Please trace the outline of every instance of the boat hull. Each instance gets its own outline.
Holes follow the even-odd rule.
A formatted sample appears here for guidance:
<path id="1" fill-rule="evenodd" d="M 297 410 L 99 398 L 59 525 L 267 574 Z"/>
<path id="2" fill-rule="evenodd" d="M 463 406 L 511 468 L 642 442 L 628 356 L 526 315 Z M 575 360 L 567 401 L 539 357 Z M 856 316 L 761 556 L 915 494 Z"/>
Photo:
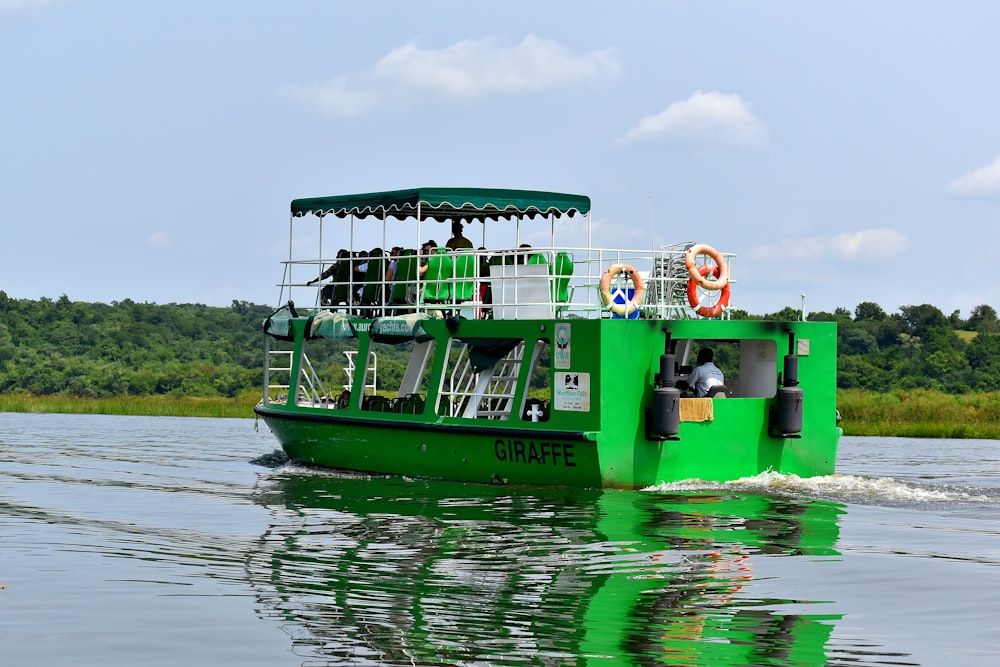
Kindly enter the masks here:
<path id="1" fill-rule="evenodd" d="M 308 464 L 370 473 L 451 479 L 470 482 L 589 487 L 638 488 L 687 479 L 728 481 L 772 471 L 806 477 L 833 473 L 841 429 L 836 425 L 835 360 L 835 326 L 829 323 L 787 323 L 698 321 L 670 323 L 671 335 L 683 340 L 727 342 L 742 356 L 743 396 L 679 399 L 680 418 L 676 433 L 664 436 L 650 432 L 657 372 L 664 347 L 664 323 L 620 320 L 574 321 L 569 371 L 548 368 L 550 409 L 544 422 L 530 422 L 523 410 L 514 410 L 503 420 L 441 415 L 440 388 L 448 383 L 448 359 L 429 360 L 431 390 L 424 408 L 416 414 L 366 411 L 359 402 L 337 408 L 273 402 L 256 408 L 290 458 Z M 802 427 L 793 433 L 776 432 L 781 352 L 789 336 L 809 345 L 797 345 L 802 379 Z M 552 322 L 463 322 L 449 330 L 442 322 L 427 328 L 445 358 L 454 340 L 473 341 L 486 334 L 526 339 L 554 329 Z M 527 386 L 514 391 L 515 403 L 527 395 Z M 361 332 L 361 356 L 367 354 L 368 338 Z M 355 394 L 364 394 L 360 378 L 353 387 Z M 526 385 L 530 369 L 519 373 Z"/>
<path id="2" fill-rule="evenodd" d="M 722 433 L 710 424 L 683 424 L 677 439 L 660 441 L 641 438 L 626 449 L 614 445 L 612 437 L 602 440 L 599 434 L 486 428 L 344 419 L 326 415 L 315 417 L 257 406 L 257 413 L 267 424 L 290 459 L 311 465 L 369 473 L 448 479 L 468 482 L 608 488 L 640 488 L 687 479 L 728 481 L 771 471 L 807 477 L 834 473 L 836 445 L 842 430 L 835 427 L 800 438 L 768 438 L 766 424 L 757 420 L 755 438 Z M 753 406 L 720 407 L 718 419 L 735 419 L 747 427 L 755 423 Z"/>
<path id="3" fill-rule="evenodd" d="M 597 445 L 579 432 L 534 431 L 433 424 L 411 421 L 342 418 L 329 415 L 306 415 L 258 407 L 257 412 L 265 421 L 291 459 L 312 465 L 377 474 L 389 474 L 473 482 L 533 485 L 559 485 L 596 488 L 602 486 Z"/>

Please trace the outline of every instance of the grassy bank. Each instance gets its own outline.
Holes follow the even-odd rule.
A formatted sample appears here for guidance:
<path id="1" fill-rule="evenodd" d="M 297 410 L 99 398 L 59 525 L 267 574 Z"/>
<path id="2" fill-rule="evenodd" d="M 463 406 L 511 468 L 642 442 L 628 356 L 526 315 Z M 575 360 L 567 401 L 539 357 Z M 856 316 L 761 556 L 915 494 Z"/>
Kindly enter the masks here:
<path id="1" fill-rule="evenodd" d="M 925 390 L 895 391 L 880 393 L 851 390 L 838 391 L 838 408 L 843 418 L 841 424 L 846 435 L 896 436 L 911 437 L 1000 439 L 1000 396 L 993 393 L 978 393 L 955 395 Z"/>
<path id="2" fill-rule="evenodd" d="M 22 394 L 0 395 L 0 412 L 18 412 L 163 416 L 208 417 L 217 418 L 254 417 L 253 408 L 258 399 L 256 391 L 252 396 L 247 395 L 236 399 L 159 396 L 101 398 L 97 399 L 60 396 L 34 396 Z"/>

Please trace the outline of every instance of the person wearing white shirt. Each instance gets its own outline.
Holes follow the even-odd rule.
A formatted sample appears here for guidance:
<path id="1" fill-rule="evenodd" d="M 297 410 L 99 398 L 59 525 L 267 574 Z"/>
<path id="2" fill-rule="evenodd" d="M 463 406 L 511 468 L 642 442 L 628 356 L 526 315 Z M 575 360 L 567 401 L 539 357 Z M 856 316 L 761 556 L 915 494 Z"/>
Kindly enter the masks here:
<path id="1" fill-rule="evenodd" d="M 700 350 L 697 357 L 697 366 L 690 374 L 687 381 L 697 397 L 704 397 L 713 386 L 724 385 L 724 376 L 722 372 L 713 362 L 714 354 L 713 349 L 705 347 Z"/>

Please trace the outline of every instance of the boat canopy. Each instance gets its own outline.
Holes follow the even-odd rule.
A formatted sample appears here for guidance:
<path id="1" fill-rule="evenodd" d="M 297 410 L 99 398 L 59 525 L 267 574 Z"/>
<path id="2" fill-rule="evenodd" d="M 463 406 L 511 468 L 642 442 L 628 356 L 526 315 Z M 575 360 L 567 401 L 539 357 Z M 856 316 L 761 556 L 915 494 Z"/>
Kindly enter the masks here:
<path id="1" fill-rule="evenodd" d="M 295 199 L 291 204 L 291 214 L 296 217 L 307 215 L 365 218 L 369 217 L 406 219 L 419 216 L 421 220 L 495 220 L 554 215 L 589 214 L 591 205 L 589 196 L 539 191 L 484 188 L 418 188 L 410 189 L 336 196 Z"/>

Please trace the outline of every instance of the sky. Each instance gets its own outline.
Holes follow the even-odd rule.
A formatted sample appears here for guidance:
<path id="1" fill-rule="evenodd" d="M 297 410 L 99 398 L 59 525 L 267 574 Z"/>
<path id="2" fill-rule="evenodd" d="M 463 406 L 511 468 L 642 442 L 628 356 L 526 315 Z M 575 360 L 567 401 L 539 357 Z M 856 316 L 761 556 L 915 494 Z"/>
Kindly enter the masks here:
<path id="1" fill-rule="evenodd" d="M 967 317 L 978 304 L 1000 309 L 1000 284 L 985 274 L 1000 256 L 1000 2 L 979 0 L 950 3 L 907 0 L 636 2 L 309 1 L 212 0 L 0 0 L 0 288 L 11 298 L 229 305 L 235 300 L 277 305 L 282 260 L 288 258 L 288 206 L 293 198 L 431 186 L 521 188 L 586 194 L 592 199 L 596 244 L 630 248 L 693 241 L 734 253 L 732 306 L 758 315 L 789 307 L 830 312 L 872 300 L 891 314 L 902 306 L 926 304 Z"/>

